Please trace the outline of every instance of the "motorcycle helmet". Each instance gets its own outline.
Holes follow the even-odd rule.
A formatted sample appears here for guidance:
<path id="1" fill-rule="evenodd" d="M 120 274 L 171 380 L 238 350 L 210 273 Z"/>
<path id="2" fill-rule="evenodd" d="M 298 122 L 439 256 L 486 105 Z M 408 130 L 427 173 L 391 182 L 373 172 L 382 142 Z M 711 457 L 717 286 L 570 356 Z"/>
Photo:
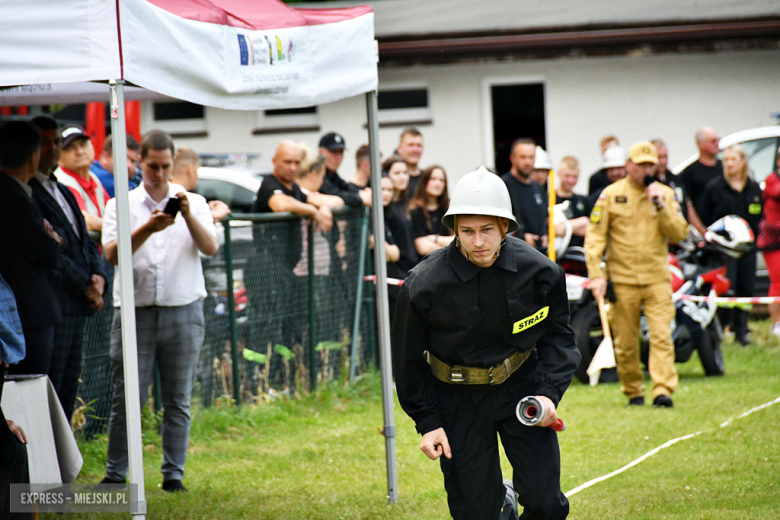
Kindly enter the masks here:
<path id="1" fill-rule="evenodd" d="M 754 234 L 749 225 L 745 220 L 736 215 L 728 215 L 711 224 L 705 234 L 705 239 L 714 245 L 722 252 L 734 258 L 740 258 L 752 248 L 755 240 Z"/>

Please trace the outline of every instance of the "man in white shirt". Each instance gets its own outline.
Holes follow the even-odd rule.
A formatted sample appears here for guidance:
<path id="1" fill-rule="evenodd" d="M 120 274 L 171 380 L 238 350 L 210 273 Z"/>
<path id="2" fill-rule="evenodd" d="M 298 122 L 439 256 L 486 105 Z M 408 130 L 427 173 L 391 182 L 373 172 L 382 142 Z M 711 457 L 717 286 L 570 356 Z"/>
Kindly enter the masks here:
<path id="1" fill-rule="evenodd" d="M 142 405 L 147 399 L 146 391 L 152 382 L 155 360 L 159 367 L 163 408 L 162 441 L 164 457 L 162 467 L 164 491 L 187 491 L 182 482 L 190 429 L 190 399 L 195 371 L 204 336 L 203 298 L 207 295 L 199 253 L 214 255 L 218 248 L 212 215 L 204 198 L 170 182 L 174 158 L 173 141 L 167 133 L 155 131 L 146 134 L 141 145 L 141 164 L 143 184 L 129 193 L 130 221 L 132 240 L 139 374 Z M 116 312 L 111 339 L 111 355 L 114 378 L 114 395 L 110 422 L 106 477 L 102 483 L 125 482 L 128 469 L 124 383 L 120 313 Z M 113 266 L 118 264 L 117 250 L 116 200 L 112 198 L 106 206 L 102 238 L 106 258 Z M 121 303 L 119 273 L 116 269 L 114 284 L 114 306 L 119 307 Z M 180 211 L 174 216 L 163 211 L 170 199 L 179 199 Z"/>

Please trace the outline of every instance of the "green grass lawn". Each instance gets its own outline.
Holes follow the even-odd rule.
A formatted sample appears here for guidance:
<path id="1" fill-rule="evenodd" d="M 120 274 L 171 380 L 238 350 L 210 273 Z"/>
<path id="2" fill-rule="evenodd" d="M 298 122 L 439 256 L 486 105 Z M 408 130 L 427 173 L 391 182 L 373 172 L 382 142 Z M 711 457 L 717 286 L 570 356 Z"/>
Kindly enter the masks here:
<path id="1" fill-rule="evenodd" d="M 571 496 L 571 519 L 760 519 L 780 518 L 780 403 L 720 427 L 721 423 L 780 396 L 780 341 L 769 333 L 768 320 L 752 321 L 755 344 L 747 349 L 725 340 L 726 376 L 706 379 L 697 357 L 678 367 L 681 376 L 674 409 L 628 408 L 617 383 L 590 388 L 574 382 L 558 410 L 569 428 L 559 436 L 562 456 L 562 489 L 568 491 L 587 481 L 616 470 L 671 439 L 701 431 L 705 433 L 673 445 L 623 473 Z M 305 398 L 236 409 L 195 409 L 185 480 L 190 493 L 173 495 L 161 492 L 161 439 L 152 426 L 144 430 L 144 450 L 148 519 L 449 519 L 438 463 L 430 462 L 418 449 L 419 436 L 396 402 L 398 487 L 399 501 L 392 506 L 387 505 L 384 440 L 377 432 L 382 423 L 379 375 L 371 372 L 349 387 L 335 384 Z M 102 438 L 80 444 L 86 461 L 78 482 L 98 482 L 104 475 L 106 439 Z M 76 518 L 129 518 L 130 514 L 72 515 Z M 504 458 L 503 471 L 508 478 L 512 472 Z"/>

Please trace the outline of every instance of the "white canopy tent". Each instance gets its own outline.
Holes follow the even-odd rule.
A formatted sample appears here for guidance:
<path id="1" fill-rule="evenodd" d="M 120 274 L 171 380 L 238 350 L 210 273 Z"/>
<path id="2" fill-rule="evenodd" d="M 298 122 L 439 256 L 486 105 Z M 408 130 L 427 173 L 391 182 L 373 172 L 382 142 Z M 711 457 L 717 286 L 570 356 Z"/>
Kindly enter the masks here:
<path id="1" fill-rule="evenodd" d="M 371 7 L 339 9 L 293 9 L 276 0 L 82 0 L 75 3 L 56 0 L 38 0 L 0 4 L 0 106 L 110 101 L 112 134 L 125 133 L 124 100 L 167 97 L 225 109 L 254 110 L 311 106 L 361 94 L 366 94 L 373 186 L 380 187 L 377 108 L 377 56 Z M 132 507 L 134 517 L 145 517 L 146 509 L 142 458 L 138 370 L 127 184 L 117 182 L 118 242 L 123 350 L 125 375 L 130 482 L 137 485 Z M 397 501 L 392 383 L 384 241 L 378 239 L 374 252 L 376 267 L 384 416 L 389 502 Z M 385 236 L 380 189 L 373 192 L 373 231 L 376 236 Z M 125 139 L 113 140 L 114 168 L 122 172 L 126 167 Z"/>

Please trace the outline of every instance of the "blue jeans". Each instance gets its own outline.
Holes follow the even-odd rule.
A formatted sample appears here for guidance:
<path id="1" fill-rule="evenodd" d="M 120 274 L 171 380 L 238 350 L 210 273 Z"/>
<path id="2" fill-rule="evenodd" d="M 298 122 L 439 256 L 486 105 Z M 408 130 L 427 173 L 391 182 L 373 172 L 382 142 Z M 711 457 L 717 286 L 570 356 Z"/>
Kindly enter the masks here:
<path id="1" fill-rule="evenodd" d="M 136 314 L 140 399 L 142 408 L 148 396 L 148 390 L 153 380 L 155 360 L 159 365 L 163 411 L 162 438 L 163 456 L 162 473 L 165 480 L 183 480 L 190 428 L 190 401 L 200 350 L 203 343 L 205 327 L 202 299 L 188 305 L 177 307 L 136 307 Z M 128 472 L 125 401 L 120 311 L 116 310 L 111 337 L 111 356 L 114 381 L 114 396 L 111 411 L 106 476 L 113 480 L 125 480 Z"/>

